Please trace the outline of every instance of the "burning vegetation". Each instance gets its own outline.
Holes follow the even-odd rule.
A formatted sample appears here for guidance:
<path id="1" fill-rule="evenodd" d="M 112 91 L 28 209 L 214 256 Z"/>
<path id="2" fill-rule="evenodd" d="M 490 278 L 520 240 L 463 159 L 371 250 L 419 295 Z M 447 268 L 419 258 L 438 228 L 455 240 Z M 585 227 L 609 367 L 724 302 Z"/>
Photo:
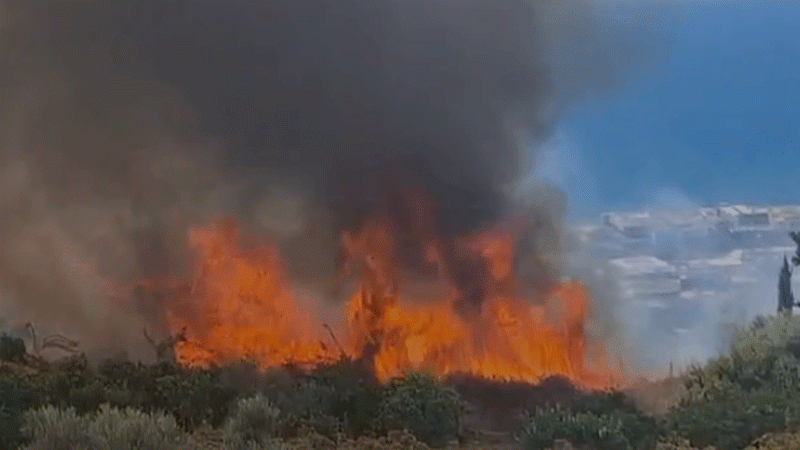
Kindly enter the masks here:
<path id="1" fill-rule="evenodd" d="M 636 61 L 627 37 L 606 34 L 605 13 L 590 1 L 417 1 L 329 2 L 314 0 L 175 2 L 0 1 L 0 78 L 2 82 L 0 121 L 0 312 L 12 329 L 30 321 L 45 333 L 76 336 L 92 361 L 122 350 L 133 360 L 148 359 L 141 332 L 144 327 L 161 360 L 175 355 L 184 366 L 204 366 L 248 359 L 265 368 L 291 364 L 309 368 L 345 358 L 364 362 L 382 381 L 410 370 L 424 370 L 443 377 L 459 374 L 529 382 L 560 374 L 588 386 L 611 382 L 600 351 L 590 346 L 583 332 L 590 304 L 581 284 L 558 281 L 562 219 L 566 198 L 514 194 L 536 165 L 537 147 L 558 125 L 561 115 L 584 93 L 623 76 L 615 60 Z M 328 295 L 328 276 L 335 278 L 336 295 Z M 171 335 L 163 346 L 156 335 Z M 214 223 L 221 215 L 236 219 Z"/>
<path id="2" fill-rule="evenodd" d="M 169 332 L 182 338 L 174 340 L 175 355 L 180 364 L 196 368 L 250 360 L 263 370 L 288 365 L 310 369 L 346 358 L 363 362 L 382 382 L 415 370 L 440 376 L 467 375 L 497 380 L 535 382 L 551 376 L 563 376 L 584 387 L 606 387 L 617 381 L 603 365 L 602 353 L 586 343 L 585 324 L 590 304 L 586 289 L 577 281 L 553 282 L 541 299 L 524 292 L 516 276 L 518 242 L 526 227 L 519 222 L 490 228 L 448 240 L 436 234 L 419 213 L 434 210 L 433 206 L 419 207 L 418 198 L 405 202 L 406 217 L 391 211 L 369 216 L 358 229 L 342 231 L 338 286 L 351 277 L 357 278 L 357 286 L 339 312 L 342 316 L 336 331 L 316 313 L 311 302 L 300 298 L 283 266 L 276 246 L 248 236 L 233 219 L 224 219 L 209 227 L 190 229 L 189 240 L 195 256 L 195 271 L 190 283 L 159 285 L 150 279 L 138 287 L 161 290 L 162 309 Z M 596 356 L 591 367 L 586 364 L 592 349 Z M 403 289 L 413 282 L 417 289 Z"/>

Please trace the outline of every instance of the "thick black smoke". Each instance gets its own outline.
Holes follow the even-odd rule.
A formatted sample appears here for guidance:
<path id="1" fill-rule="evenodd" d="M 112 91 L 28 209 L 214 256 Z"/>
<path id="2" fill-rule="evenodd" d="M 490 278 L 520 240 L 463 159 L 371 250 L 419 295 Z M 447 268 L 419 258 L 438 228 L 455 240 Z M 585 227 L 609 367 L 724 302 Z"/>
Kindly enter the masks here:
<path id="1" fill-rule="evenodd" d="M 99 279 L 133 279 L 165 272 L 180 273 L 186 228 L 227 211 L 279 234 L 299 236 L 295 253 L 318 254 L 325 244 L 308 244 L 313 225 L 328 231 L 354 222 L 393 186 L 411 181 L 429 189 L 439 204 L 443 232 L 464 232 L 505 212 L 507 196 L 517 176 L 529 172 L 533 157 L 523 144 L 544 138 L 571 104 L 588 93 L 616 84 L 624 70 L 648 52 L 636 44 L 639 35 L 604 18 L 591 0 L 208 0 L 44 1 L 0 0 L 0 226 L 0 295 L 10 317 L 55 321 L 91 334 L 95 329 L 118 330 L 130 312 L 98 306 Z M 340 222 L 336 227 L 318 226 L 328 215 Z"/>
<path id="2" fill-rule="evenodd" d="M 203 134 L 228 139 L 233 144 L 224 161 L 226 168 L 275 169 L 307 175 L 339 215 L 349 217 L 362 205 L 367 207 L 393 181 L 420 180 L 441 201 L 445 228 L 462 231 L 501 213 L 504 189 L 525 166 L 520 154 L 524 137 L 536 139 L 546 135 L 574 96 L 599 83 L 606 83 L 633 53 L 626 49 L 628 36 L 601 36 L 602 20 L 589 1 L 464 0 L 360 0 L 341 2 L 317 0 L 139 1 L 127 2 L 58 2 L 49 12 L 53 50 L 65 67 L 83 78 L 113 74 L 158 80 L 184 94 L 198 116 Z M 97 95 L 114 98 L 125 94 L 105 90 Z"/>

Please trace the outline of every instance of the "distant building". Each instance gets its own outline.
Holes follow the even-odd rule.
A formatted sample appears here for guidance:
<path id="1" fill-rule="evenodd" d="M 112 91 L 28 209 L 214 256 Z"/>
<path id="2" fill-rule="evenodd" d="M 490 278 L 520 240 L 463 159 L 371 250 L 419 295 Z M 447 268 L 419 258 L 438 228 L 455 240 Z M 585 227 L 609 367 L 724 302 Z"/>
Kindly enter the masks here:
<path id="1" fill-rule="evenodd" d="M 737 274 L 738 270 L 743 264 L 742 258 L 744 254 L 742 250 L 735 250 L 726 255 L 719 258 L 696 259 L 688 261 L 680 266 L 679 270 L 681 281 L 681 287 L 683 291 L 694 290 L 728 291 L 731 287 L 731 281 L 733 276 Z"/>
<path id="2" fill-rule="evenodd" d="M 651 256 L 636 256 L 634 257 L 618 258 L 608 261 L 609 271 L 613 278 L 617 281 L 619 289 L 624 296 L 629 297 L 678 294 L 681 289 L 680 281 L 677 268 L 667 262 Z"/>

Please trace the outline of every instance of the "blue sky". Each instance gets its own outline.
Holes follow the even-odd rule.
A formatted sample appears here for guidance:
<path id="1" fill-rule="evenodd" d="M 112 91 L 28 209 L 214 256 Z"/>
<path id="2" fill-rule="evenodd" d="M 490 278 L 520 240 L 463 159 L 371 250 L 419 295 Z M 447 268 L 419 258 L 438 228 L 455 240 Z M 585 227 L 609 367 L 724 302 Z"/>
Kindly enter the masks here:
<path id="1" fill-rule="evenodd" d="M 622 90 L 592 98 L 573 110 L 553 140 L 545 146 L 545 157 L 539 173 L 560 185 L 570 197 L 571 219 L 593 218 L 603 210 L 628 207 L 671 206 L 720 202 L 800 203 L 800 2 L 689 1 L 681 6 L 680 18 L 667 25 L 668 45 Z"/>

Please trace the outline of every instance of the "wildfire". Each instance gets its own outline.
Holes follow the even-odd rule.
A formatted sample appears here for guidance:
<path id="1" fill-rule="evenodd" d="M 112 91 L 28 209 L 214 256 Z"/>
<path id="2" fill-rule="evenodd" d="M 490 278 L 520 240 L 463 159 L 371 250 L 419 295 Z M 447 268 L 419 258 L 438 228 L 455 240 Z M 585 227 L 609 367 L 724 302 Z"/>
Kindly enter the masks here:
<path id="1" fill-rule="evenodd" d="M 208 228 L 190 230 L 189 239 L 197 255 L 196 273 L 190 289 L 167 307 L 167 321 L 173 332 L 184 330 L 186 338 L 174 346 L 179 362 L 191 366 L 203 366 L 233 361 L 249 360 L 266 369 L 286 364 L 311 367 L 346 356 L 368 362 L 379 379 L 384 381 L 410 370 L 428 371 L 440 376 L 467 374 L 495 379 L 535 382 L 547 376 L 560 375 L 586 387 L 606 386 L 612 381 L 608 375 L 588 370 L 584 326 L 590 301 L 583 285 L 573 281 L 560 284 L 548 294 L 547 300 L 535 304 L 518 291 L 514 270 L 516 232 L 494 228 L 462 239 L 453 253 L 473 262 L 472 283 L 459 282 L 455 273 L 459 262 L 448 256 L 445 242 L 427 231 L 430 227 L 412 228 L 410 236 L 421 248 L 415 263 L 398 251 L 404 228 L 391 214 L 381 213 L 370 218 L 358 231 L 342 233 L 343 255 L 341 277 L 357 275 L 361 283 L 346 306 L 346 328 L 342 345 L 324 332 L 328 326 L 300 303 L 282 270 L 277 249 L 265 243 L 242 245 L 242 234 L 233 222 L 225 221 Z M 438 285 L 447 287 L 434 298 L 404 298 L 401 282 L 407 266 L 434 266 Z"/>
<path id="2" fill-rule="evenodd" d="M 218 361 L 250 360 L 265 368 L 292 363 L 302 365 L 315 364 L 334 359 L 337 355 L 326 348 L 317 335 L 321 325 L 310 312 L 300 309 L 288 283 L 283 276 L 277 253 L 272 246 L 259 245 L 243 250 L 239 244 L 240 231 L 232 222 L 223 222 L 210 229 L 191 229 L 189 235 L 191 244 L 198 252 L 197 275 L 181 307 L 167 310 L 168 321 L 173 331 L 184 330 L 191 339 L 176 344 L 178 361 L 188 365 L 208 365 Z"/>

